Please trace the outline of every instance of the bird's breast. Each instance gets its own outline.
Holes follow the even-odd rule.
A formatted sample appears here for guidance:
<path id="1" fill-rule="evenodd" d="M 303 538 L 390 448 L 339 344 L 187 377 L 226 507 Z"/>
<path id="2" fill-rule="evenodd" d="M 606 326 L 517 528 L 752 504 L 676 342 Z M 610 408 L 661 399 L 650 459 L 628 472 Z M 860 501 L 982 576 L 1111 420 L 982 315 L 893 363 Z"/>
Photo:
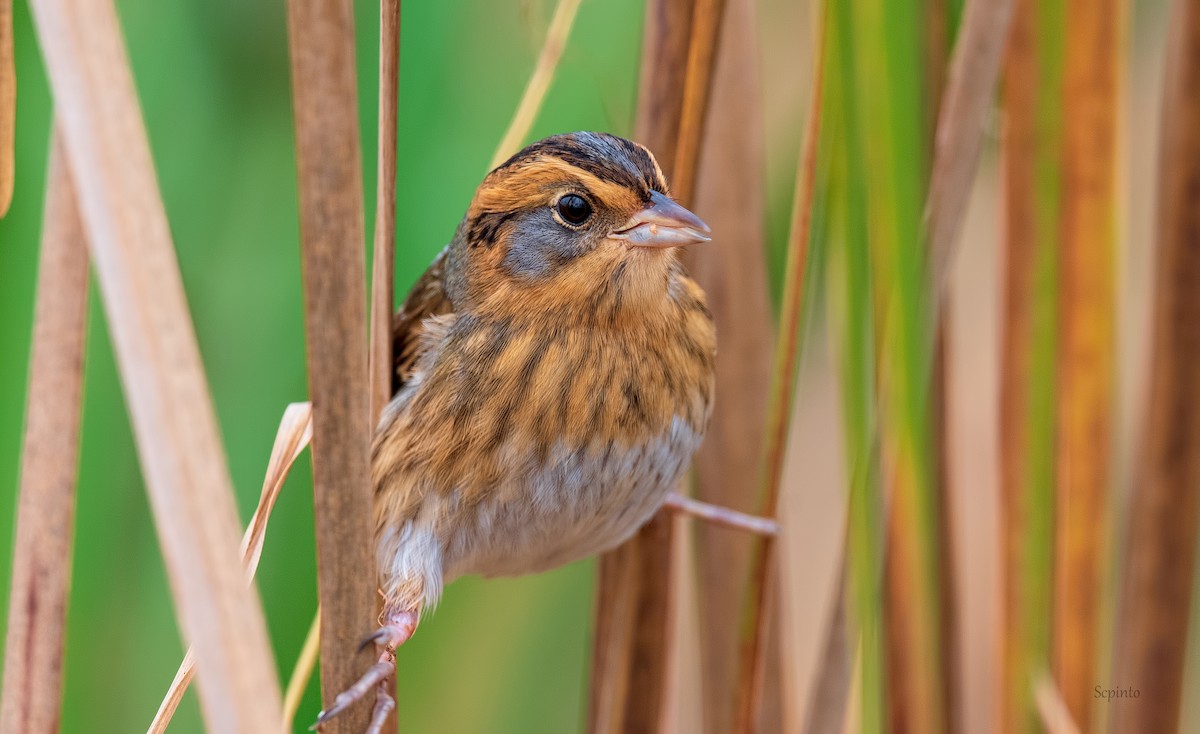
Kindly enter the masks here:
<path id="1" fill-rule="evenodd" d="M 702 437 L 686 418 L 676 416 L 661 433 L 632 444 L 597 440 L 578 447 L 559 441 L 540 462 L 521 455 L 523 441 L 516 435 L 503 448 L 515 470 L 505 477 L 505 488 L 461 511 L 449 536 L 444 557 L 447 579 L 474 573 L 490 576 L 535 573 L 599 553 L 624 541 L 649 519 L 679 481 Z"/>
<path id="2" fill-rule="evenodd" d="M 434 550 L 409 553 L 413 537 L 434 545 L 446 581 L 463 574 L 512 575 L 537 572 L 603 551 L 627 538 L 652 515 L 679 480 L 703 437 L 712 405 L 715 333 L 701 294 L 692 282 L 675 281 L 663 308 L 626 322 L 602 322 L 566 315 L 553 322 L 523 318 L 479 318 L 465 313 L 431 332 L 433 342 L 411 381 L 386 410 L 375 445 L 376 520 L 381 568 L 385 577 L 410 575 L 409 567 L 432 562 Z"/>

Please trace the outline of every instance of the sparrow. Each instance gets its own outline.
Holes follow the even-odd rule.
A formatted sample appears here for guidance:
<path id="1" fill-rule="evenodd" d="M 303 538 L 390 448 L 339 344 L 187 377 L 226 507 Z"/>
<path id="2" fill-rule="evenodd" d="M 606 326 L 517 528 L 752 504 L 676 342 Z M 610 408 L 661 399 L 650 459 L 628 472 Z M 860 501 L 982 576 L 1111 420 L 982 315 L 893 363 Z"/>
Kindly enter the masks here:
<path id="1" fill-rule="evenodd" d="M 654 515 L 680 480 L 705 433 L 713 405 L 716 334 L 705 295 L 677 260 L 677 248 L 710 240 L 709 226 L 670 198 L 664 175 L 652 154 L 639 144 L 605 133 L 579 132 L 546 138 L 522 150 L 484 177 L 451 241 L 415 285 L 394 319 L 394 396 L 383 412 L 372 445 L 376 561 L 383 600 L 382 627 L 367 639 L 384 646 L 378 663 L 319 716 L 316 727 L 378 687 L 370 732 L 378 732 L 393 705 L 382 682 L 394 672 L 394 650 L 412 635 L 421 617 L 436 606 L 446 584 L 463 575 L 508 576 L 537 573 L 608 550 L 629 538 Z"/>

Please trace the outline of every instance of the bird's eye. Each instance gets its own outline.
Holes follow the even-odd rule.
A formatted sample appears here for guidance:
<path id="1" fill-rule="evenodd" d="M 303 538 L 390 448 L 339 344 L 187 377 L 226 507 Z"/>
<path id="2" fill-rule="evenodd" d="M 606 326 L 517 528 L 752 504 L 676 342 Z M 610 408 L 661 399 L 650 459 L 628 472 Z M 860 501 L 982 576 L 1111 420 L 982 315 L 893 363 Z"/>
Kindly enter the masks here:
<path id="1" fill-rule="evenodd" d="M 576 226 L 581 225 L 589 219 L 593 212 L 591 204 L 582 196 L 575 194 L 567 194 L 559 199 L 557 203 L 557 210 L 560 216 L 566 223 Z"/>

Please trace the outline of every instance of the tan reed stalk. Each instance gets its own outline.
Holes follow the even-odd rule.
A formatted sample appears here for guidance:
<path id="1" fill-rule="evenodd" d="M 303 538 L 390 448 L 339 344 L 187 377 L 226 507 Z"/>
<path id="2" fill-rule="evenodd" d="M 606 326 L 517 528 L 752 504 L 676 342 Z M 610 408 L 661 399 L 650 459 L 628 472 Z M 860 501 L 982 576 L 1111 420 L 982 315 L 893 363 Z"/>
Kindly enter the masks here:
<path id="1" fill-rule="evenodd" d="M 184 638 L 196 644 L 202 709 L 210 729 L 224 731 L 272 731 L 279 726 L 280 698 L 261 608 L 253 591 L 248 588 L 235 551 L 237 520 L 230 478 L 191 322 L 132 78 L 112 3 L 77 0 L 35 0 L 31 4 L 92 257 L 95 263 L 150 499 Z"/>
<path id="2" fill-rule="evenodd" d="M 296 403 L 288 406 L 281 420 L 271 453 L 257 507 L 243 535 L 240 548 L 247 583 L 252 583 L 260 561 L 268 522 L 283 485 L 294 463 L 312 438 L 312 412 L 310 403 Z M 165 731 L 192 679 L 195 668 L 195 651 L 190 646 L 146 734 L 161 734 Z"/>
<path id="3" fill-rule="evenodd" d="M 392 397 L 393 369 L 393 326 L 396 212 L 399 43 L 401 13 L 401 0 L 380 0 L 377 181 L 373 252 L 368 355 L 368 381 L 370 392 L 370 427 L 372 434 L 383 409 Z M 397 730 L 397 709 L 393 705 L 383 725 L 385 731 Z M 384 683 L 392 699 L 396 700 L 397 676 L 393 675 Z M 382 611 L 382 597 L 376 599 L 376 611 Z M 314 644 L 319 644 L 319 637 L 314 637 Z M 285 697 L 285 718 L 288 703 Z"/>
<path id="4" fill-rule="evenodd" d="M 12 0 L 0 0 L 0 218 L 4 217 L 11 204 L 14 186 L 15 162 L 15 119 L 16 83 L 13 41 Z"/>
<path id="5" fill-rule="evenodd" d="M 1081 734 L 1081 730 L 1072 717 L 1071 713 L 1061 693 L 1050 677 L 1042 677 L 1034 686 L 1033 696 L 1040 721 L 1047 734 Z"/>
<path id="6" fill-rule="evenodd" d="M 394 288 L 393 276 L 395 224 L 393 207 L 390 223 L 384 223 L 383 228 L 390 226 L 392 234 L 380 242 L 381 229 L 378 212 L 377 219 L 371 323 L 371 382 L 373 419 L 391 397 L 392 356 L 392 295 L 384 296 L 384 291 L 391 293 Z M 390 121 L 384 120 L 384 109 L 396 110 L 398 72 L 399 0 L 384 0 L 385 3 L 396 2 L 394 8 L 381 8 L 381 35 L 380 144 L 381 156 L 390 148 L 392 160 L 385 164 L 381 157 L 380 181 L 391 180 L 391 194 L 379 189 L 378 202 L 395 199 L 395 112 Z M 527 87 L 536 87 L 537 96 L 524 96 L 507 133 L 492 158 L 503 160 L 516 151 L 504 152 L 509 137 L 519 141 L 527 136 L 549 88 L 548 84 L 534 84 L 532 78 Z M 306 638 L 305 647 L 289 681 L 288 691 L 298 690 L 302 695 L 312 671 L 316 653 L 309 650 L 310 645 L 316 645 L 320 638 L 319 629 L 315 637 Z M 553 24 L 546 40 L 547 45 L 562 45 L 569 35 L 570 24 Z M 539 62 L 551 56 L 544 48 L 532 75 L 548 74 L 551 79 L 555 68 L 545 69 Z M 397 62 L 394 68 L 387 68 L 384 58 L 394 54 Z M 382 247 L 390 251 L 383 255 L 391 264 L 381 263 L 378 256 Z M 556 19 L 560 15 L 563 5 L 577 0 L 561 0 Z M 385 140 L 385 130 L 392 130 L 391 141 Z M 552 55 L 556 65 L 561 56 L 561 51 Z M 294 716 L 294 710 L 285 708 L 285 716 Z M 320 615 L 320 607 L 313 621 L 315 626 Z M 394 676 L 389 683 L 395 685 Z"/>
<path id="7" fill-rule="evenodd" d="M 676 575 L 682 560 L 675 553 L 676 520 L 661 512 L 624 546 L 601 557 L 597 582 L 594 646 L 588 720 L 589 732 L 659 731 L 665 723 L 665 696 L 677 651 L 672 650 Z M 701 9 L 696 0 L 653 0 L 647 3 L 635 137 L 654 152 L 672 184 L 676 173 L 695 169 L 695 161 L 681 164 L 676 147 L 681 128 L 687 89 L 697 90 L 702 83 L 688 80 L 696 10 Z M 719 19 L 700 20 L 699 28 L 719 28 Z M 705 75 L 703 86 L 707 90 L 712 65 L 696 71 Z M 706 114 L 705 105 L 691 104 L 690 114 Z M 710 13 L 717 9 L 706 3 L 702 9 Z M 702 123 L 694 122 L 698 130 L 704 129 Z"/>
<path id="8" fill-rule="evenodd" d="M 518 151 L 529 133 L 545 98 L 568 40 L 581 0 L 559 0 L 546 35 L 542 48 L 514 115 L 489 164 L 489 170 L 494 169 Z"/>
<path id="9" fill-rule="evenodd" d="M 1059 163 L 1061 146 L 1060 101 L 1062 39 L 1056 30 L 1063 13 L 1062 0 L 1017 0 L 1004 69 L 1003 126 L 1004 251 L 999 446 L 1002 565 L 1002 606 L 997 635 L 1001 645 L 996 729 L 1017 734 L 1041 731 L 1032 694 L 1035 677 L 1049 669 L 1050 621 L 1053 590 L 1052 571 L 1056 441 L 1054 411 L 1057 316 L 1058 225 L 1060 196 Z"/>
<path id="10" fill-rule="evenodd" d="M 747 511 L 756 510 L 757 478 L 762 449 L 757 440 L 766 419 L 774 331 L 765 261 L 765 189 L 762 90 L 758 66 L 758 17 L 754 0 L 728 0 L 716 45 L 720 49 L 711 65 L 713 75 L 698 176 L 693 184 L 695 209 L 714 230 L 714 242 L 694 249 L 689 271 L 705 291 L 717 325 L 719 347 L 716 362 L 716 404 L 704 444 L 694 459 L 695 495 L 704 501 Z M 727 731 L 732 727 L 740 614 L 750 572 L 752 538 L 697 522 L 694 527 L 701 685 L 699 699 L 706 731 Z M 679 149 L 688 135 L 681 129 Z M 681 192 L 672 179 L 673 192 Z M 689 110 L 698 103 L 686 102 Z"/>
<path id="11" fill-rule="evenodd" d="M 843 731 L 850 698 L 850 691 L 853 680 L 853 643 L 847 601 L 847 558 L 844 546 L 837 572 L 838 583 L 835 592 L 834 606 L 831 612 L 811 688 L 808 693 L 807 712 L 803 730 L 804 734 L 835 734 Z"/>
<path id="12" fill-rule="evenodd" d="M 1086 732 L 1094 729 L 1092 711 L 1100 657 L 1102 598 L 1108 548 L 1115 391 L 1115 267 L 1118 124 L 1124 12 L 1122 0 L 1067 0 L 1066 13 L 1071 29 L 1066 33 L 1062 98 L 1063 111 L 1062 202 L 1059 284 L 1058 444 L 1054 582 L 1055 586 L 1052 666 L 1056 683 L 1077 725 Z"/>
<path id="13" fill-rule="evenodd" d="M 948 317 L 944 307 L 948 290 L 947 283 L 982 145 L 988 113 L 992 106 L 1014 6 L 1013 0 L 968 1 L 951 58 L 945 89 L 938 100 L 930 183 L 925 210 L 925 233 L 932 282 L 937 290 L 935 309 L 938 325 L 933 384 L 938 396 L 934 409 L 942 507 L 940 528 L 941 576 L 944 586 L 942 612 L 946 625 L 943 665 L 945 670 L 947 719 L 953 725 L 961 725 L 960 654 L 955 560 L 956 556 L 949 483 L 948 404 Z M 927 69 L 927 78 L 936 73 L 941 79 L 941 67 Z M 945 7 L 940 8 L 941 18 L 946 18 Z"/>
<path id="14" fill-rule="evenodd" d="M 816 167 L 822 108 L 825 22 L 818 13 L 809 114 L 798 164 L 785 271 L 784 289 L 776 344 L 763 457 L 759 478 L 762 483 L 762 516 L 777 518 L 789 421 L 794 393 L 794 380 L 800 360 L 803 306 L 816 177 Z M 775 590 L 774 576 L 777 571 L 777 547 L 773 538 L 760 540 L 756 550 L 746 613 L 749 622 L 742 635 L 735 731 L 746 734 L 756 731 L 763 690 L 766 620 Z"/>
<path id="15" fill-rule="evenodd" d="M 371 293 L 369 360 L 369 381 L 371 393 L 371 427 L 377 425 L 379 414 L 392 397 L 394 282 L 396 212 L 398 86 L 399 63 L 400 0 L 380 0 L 379 84 L 378 99 L 378 160 Z"/>
<path id="16" fill-rule="evenodd" d="M 71 573 L 88 288 L 88 255 L 74 187 L 59 134 L 53 135 L 44 215 L 30 372 L 5 650 L 3 698 L 0 702 L 0 731 L 51 734 L 59 730 L 62 695 L 66 616 Z"/>
<path id="17" fill-rule="evenodd" d="M 940 298 L 945 294 L 947 281 L 965 214 L 990 111 L 993 106 L 1003 53 L 1006 47 L 1015 4 L 1013 0 L 967 0 L 949 68 L 949 75 L 941 101 L 934 141 L 933 160 L 924 217 L 932 280 Z"/>
<path id="18" fill-rule="evenodd" d="M 317 661 L 320 644 L 321 611 L 319 606 L 306 635 L 300 652 L 285 690 L 283 710 L 283 732 L 290 732 L 305 691 Z M 388 731 L 395 731 L 395 726 L 389 726 Z"/>
<path id="19" fill-rule="evenodd" d="M 679 200 L 690 203 L 693 199 L 701 146 L 703 142 L 718 43 L 725 11 L 726 0 L 694 0 L 685 76 L 671 181 L 672 193 Z"/>
<path id="20" fill-rule="evenodd" d="M 1196 2 L 1175 1 L 1172 10 L 1163 102 L 1157 217 L 1158 246 L 1149 391 L 1145 411 L 1141 450 L 1129 509 L 1113 681 L 1126 681 L 1140 689 L 1141 697 L 1112 700 L 1112 723 L 1115 734 L 1180 730 L 1189 616 L 1194 598 L 1193 579 L 1198 527 L 1200 523 L 1200 383 L 1196 379 L 1196 367 L 1200 362 L 1200 340 L 1195 339 L 1200 317 L 1200 215 L 1195 186 L 1200 177 L 1200 32 L 1200 7 Z"/>
<path id="21" fill-rule="evenodd" d="M 290 0 L 288 4 L 289 47 L 293 82 L 302 241 L 307 362 L 314 413 L 314 511 L 317 540 L 318 595 L 322 612 L 321 647 L 321 682 L 324 702 L 351 685 L 371 662 L 372 651 L 358 649 L 361 638 L 375 626 L 376 572 L 370 541 L 373 525 L 369 462 L 371 430 L 367 361 L 361 160 L 358 132 L 353 7 L 349 0 Z M 367 700 L 323 727 L 331 734 L 363 731 L 372 707 Z"/>

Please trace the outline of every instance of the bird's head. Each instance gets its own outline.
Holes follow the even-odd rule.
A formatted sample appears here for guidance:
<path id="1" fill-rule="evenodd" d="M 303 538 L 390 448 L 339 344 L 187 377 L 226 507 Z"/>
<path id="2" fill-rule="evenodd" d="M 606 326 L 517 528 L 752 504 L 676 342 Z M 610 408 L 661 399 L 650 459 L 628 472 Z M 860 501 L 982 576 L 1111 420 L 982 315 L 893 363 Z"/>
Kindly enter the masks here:
<path id="1" fill-rule="evenodd" d="M 619 291 L 622 299 L 635 307 L 640 299 L 663 295 L 676 248 L 709 240 L 709 226 L 669 197 L 662 171 L 649 151 L 641 145 L 604 133 L 581 132 L 550 137 L 529 146 L 490 173 L 477 190 L 450 253 L 451 291 L 457 306 L 518 298 L 532 308 L 582 302 L 591 294 Z"/>

